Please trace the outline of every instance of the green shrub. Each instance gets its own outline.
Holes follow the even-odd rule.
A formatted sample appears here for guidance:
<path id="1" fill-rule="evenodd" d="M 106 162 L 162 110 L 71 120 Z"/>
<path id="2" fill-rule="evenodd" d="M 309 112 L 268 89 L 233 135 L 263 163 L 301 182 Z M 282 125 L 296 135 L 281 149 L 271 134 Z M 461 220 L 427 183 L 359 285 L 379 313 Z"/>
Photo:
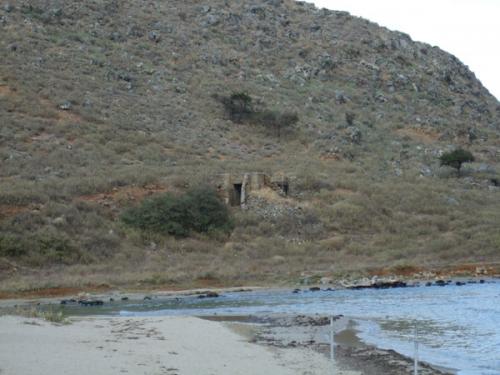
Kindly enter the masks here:
<path id="1" fill-rule="evenodd" d="M 241 92 L 236 92 L 227 97 L 223 97 L 215 96 L 223 105 L 231 121 L 238 123 L 248 123 L 257 125 L 261 125 L 267 128 L 271 128 L 275 133 L 280 138 L 282 129 L 289 127 L 298 122 L 299 118 L 297 114 L 293 112 L 283 112 L 256 108 L 251 97 L 247 93 Z"/>
<path id="2" fill-rule="evenodd" d="M 28 251 L 27 247 L 22 239 L 16 236 L 8 234 L 0 234 L 0 256 L 13 257 L 19 257 L 25 255 Z"/>
<path id="3" fill-rule="evenodd" d="M 460 176 L 460 171 L 463 163 L 471 162 L 474 161 L 474 157 L 471 152 L 460 148 L 453 151 L 445 153 L 440 157 L 440 164 L 443 166 L 449 166 L 457 170 L 457 176 Z"/>
<path id="4" fill-rule="evenodd" d="M 228 97 L 222 97 L 221 100 L 230 119 L 235 122 L 242 122 L 250 118 L 253 112 L 252 98 L 247 94 L 243 92 L 234 93 Z"/>
<path id="5" fill-rule="evenodd" d="M 78 262 L 81 258 L 81 254 L 78 249 L 67 236 L 49 229 L 30 234 L 0 234 L 0 256 L 4 256 L 12 258 L 20 258 L 31 264 L 43 264 L 47 263 L 64 264 L 72 264 Z"/>
<path id="6" fill-rule="evenodd" d="M 176 196 L 169 193 L 149 199 L 145 200 L 140 206 L 129 209 L 122 216 L 122 220 L 125 224 L 146 231 L 156 232 L 173 235 L 179 237 L 187 237 L 193 232 L 203 233 L 220 231 L 227 232 L 232 229 L 232 225 L 227 207 L 221 201 L 218 197 L 215 191 L 209 188 L 198 188 L 192 190 L 181 196 Z"/>
<path id="7" fill-rule="evenodd" d="M 293 125 L 298 122 L 299 118 L 297 114 L 292 112 L 287 112 L 281 113 L 281 112 L 265 110 L 260 112 L 255 112 L 252 117 L 252 122 L 257 124 L 262 125 L 275 131 L 278 138 L 281 136 L 282 129 L 287 128 Z"/>

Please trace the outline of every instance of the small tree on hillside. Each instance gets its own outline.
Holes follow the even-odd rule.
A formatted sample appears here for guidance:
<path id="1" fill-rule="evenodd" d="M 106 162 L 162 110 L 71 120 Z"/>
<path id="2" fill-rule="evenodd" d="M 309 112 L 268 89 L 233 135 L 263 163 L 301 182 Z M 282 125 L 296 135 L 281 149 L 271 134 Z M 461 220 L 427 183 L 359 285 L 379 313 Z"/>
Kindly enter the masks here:
<path id="1" fill-rule="evenodd" d="M 449 166 L 457 170 L 457 177 L 459 177 L 462 164 L 474 161 L 474 157 L 471 152 L 460 148 L 453 151 L 445 153 L 440 157 L 440 164 L 443 166 Z"/>
<path id="2" fill-rule="evenodd" d="M 230 97 L 223 97 L 222 101 L 229 116 L 232 121 L 239 123 L 249 119 L 253 112 L 253 107 L 252 98 L 247 94 L 243 92 L 233 93 Z"/>
<path id="3" fill-rule="evenodd" d="M 289 128 L 299 121 L 298 113 L 275 110 L 269 110 L 262 108 L 262 104 L 255 105 L 251 96 L 244 92 L 237 92 L 227 96 L 212 95 L 214 98 L 223 104 L 230 120 L 236 123 L 242 123 L 258 125 L 271 129 L 275 132 L 279 140 L 283 129 Z"/>
<path id="4" fill-rule="evenodd" d="M 282 130 L 290 127 L 298 122 L 299 118 L 297 114 L 292 112 L 285 112 L 283 113 L 275 111 L 263 111 L 261 112 L 255 113 L 253 120 L 258 123 L 264 126 L 273 129 L 276 133 L 276 135 L 280 140 L 281 136 Z"/>

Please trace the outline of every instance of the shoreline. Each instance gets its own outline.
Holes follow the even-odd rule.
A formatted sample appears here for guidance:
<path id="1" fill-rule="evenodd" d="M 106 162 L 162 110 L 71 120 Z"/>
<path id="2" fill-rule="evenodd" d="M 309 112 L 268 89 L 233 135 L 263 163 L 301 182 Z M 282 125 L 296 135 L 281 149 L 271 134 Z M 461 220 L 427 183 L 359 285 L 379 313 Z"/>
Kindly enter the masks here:
<path id="1" fill-rule="evenodd" d="M 82 282 L 76 285 L 70 284 L 46 284 L 39 287 L 40 277 L 36 279 L 36 287 L 29 282 L 23 287 L 7 283 L 2 286 L 3 282 L 11 280 L 13 275 L 6 275 L 2 279 L 0 271 L 0 301 L 14 299 L 57 298 L 62 298 L 81 293 L 104 294 L 110 294 L 119 292 L 123 294 L 185 293 L 200 290 L 226 290 L 249 289 L 280 289 L 315 286 L 341 288 L 348 285 L 369 283 L 372 279 L 387 280 L 397 280 L 410 283 L 433 281 L 438 279 L 447 280 L 459 280 L 500 278 L 500 262 L 492 262 L 488 263 L 473 263 L 444 267 L 411 268 L 401 270 L 385 269 L 359 270 L 354 272 L 356 277 L 337 276 L 320 271 L 305 272 L 295 280 L 279 280 L 269 281 L 256 279 L 247 283 L 238 281 L 202 280 L 186 283 L 152 285 L 132 283 L 115 285 L 104 283 Z M 19 280 L 28 277 L 28 275 L 18 274 Z"/>
<path id="2" fill-rule="evenodd" d="M 340 281 L 333 283 L 323 284 L 319 283 L 304 285 L 291 284 L 286 286 L 248 286 L 176 289 L 148 289 L 127 291 L 126 289 L 112 289 L 100 290 L 90 289 L 64 290 L 64 293 L 46 293 L 42 290 L 27 295 L 15 293 L 6 295 L 0 292 L 0 311 L 5 308 L 17 306 L 39 304 L 57 304 L 65 300 L 90 300 L 115 301 L 123 300 L 138 301 L 154 298 L 184 297 L 215 293 L 219 295 L 226 293 L 241 293 L 257 291 L 285 291 L 289 290 L 295 293 L 325 290 L 385 289 L 396 288 L 407 288 L 424 287 L 432 285 L 439 285 L 445 287 L 453 284 L 462 285 L 495 282 L 500 280 L 500 273 L 495 275 L 477 276 L 446 277 L 430 279 L 401 278 L 391 279 L 383 278 L 377 279 L 380 287 L 366 279 L 355 280 L 347 284 Z"/>
<path id="3" fill-rule="evenodd" d="M 413 359 L 390 349 L 384 349 L 364 343 L 358 336 L 355 321 L 348 317 L 336 316 L 334 324 L 336 331 L 334 338 L 336 368 L 342 370 L 356 372 L 360 374 L 383 375 L 396 375 L 413 373 Z M 262 345 L 281 348 L 308 348 L 320 353 L 327 359 L 330 354 L 330 345 L 327 338 L 330 327 L 329 317 L 319 315 L 315 316 L 305 315 L 275 315 L 256 318 L 249 315 L 248 321 L 255 322 L 252 330 L 253 340 Z M 420 360 L 419 365 L 419 375 L 455 375 L 457 370 L 440 367 Z M 216 321 L 228 321 L 236 327 L 244 325 L 241 317 L 216 317 Z M 203 317 L 204 319 L 213 320 L 213 317 Z"/>

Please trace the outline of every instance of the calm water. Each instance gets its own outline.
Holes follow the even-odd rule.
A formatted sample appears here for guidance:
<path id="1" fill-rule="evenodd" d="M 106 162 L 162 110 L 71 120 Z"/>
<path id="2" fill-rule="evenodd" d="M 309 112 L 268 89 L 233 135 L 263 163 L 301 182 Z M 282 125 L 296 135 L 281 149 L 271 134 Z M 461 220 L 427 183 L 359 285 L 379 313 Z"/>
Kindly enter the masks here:
<path id="1" fill-rule="evenodd" d="M 341 314 L 355 318 L 359 324 L 361 338 L 366 342 L 388 349 L 394 349 L 401 353 L 411 356 L 413 352 L 414 326 L 418 325 L 420 346 L 419 353 L 421 359 L 434 364 L 450 368 L 458 369 L 460 375 L 500 375 L 500 283 L 493 282 L 484 284 L 469 284 L 465 286 L 425 287 L 381 290 L 347 290 L 312 292 L 293 294 L 289 291 L 261 291 L 241 293 L 229 293 L 215 299 L 201 299 L 190 297 L 179 299 L 155 299 L 138 303 L 122 302 L 87 311 L 95 313 L 119 314 L 125 316 L 195 315 L 236 315 L 277 313 L 332 314 Z"/>

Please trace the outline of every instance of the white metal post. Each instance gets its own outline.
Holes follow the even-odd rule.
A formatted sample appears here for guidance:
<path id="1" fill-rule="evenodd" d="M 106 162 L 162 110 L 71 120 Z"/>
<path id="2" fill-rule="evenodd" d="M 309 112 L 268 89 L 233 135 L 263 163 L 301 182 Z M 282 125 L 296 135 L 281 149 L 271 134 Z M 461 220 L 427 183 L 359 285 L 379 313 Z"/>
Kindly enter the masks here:
<path id="1" fill-rule="evenodd" d="M 334 325 L 333 327 L 334 319 L 332 315 L 330 318 L 330 357 L 333 362 L 334 359 Z"/>
<path id="2" fill-rule="evenodd" d="M 414 336 L 414 375 L 418 375 L 418 334 L 418 330 L 417 323 L 415 323 Z"/>

